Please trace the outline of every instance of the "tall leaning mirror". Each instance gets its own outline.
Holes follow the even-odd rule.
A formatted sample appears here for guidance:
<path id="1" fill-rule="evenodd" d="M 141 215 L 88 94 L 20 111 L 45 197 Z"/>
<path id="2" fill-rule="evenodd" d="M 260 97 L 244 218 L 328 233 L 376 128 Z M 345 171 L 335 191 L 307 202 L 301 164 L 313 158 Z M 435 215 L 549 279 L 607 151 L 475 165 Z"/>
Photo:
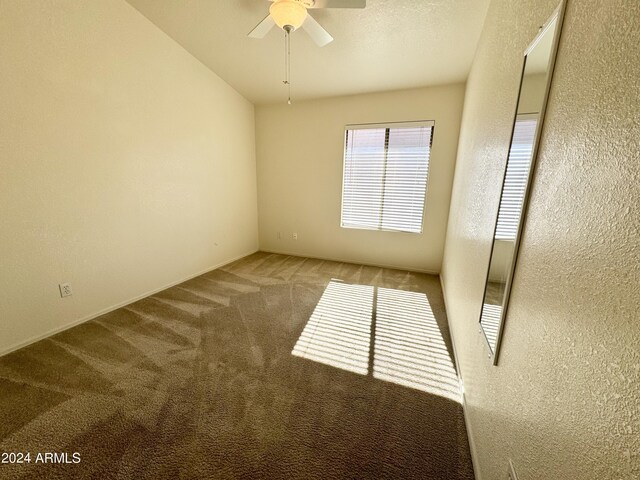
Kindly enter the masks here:
<path id="1" fill-rule="evenodd" d="M 529 194 L 532 176 L 556 54 L 566 2 L 563 0 L 548 21 L 541 28 L 537 36 L 525 51 L 516 111 L 512 129 L 511 141 L 508 155 L 497 214 L 480 318 L 480 329 L 484 336 L 489 349 L 489 355 L 496 365 L 504 325 L 507 314 L 507 309 Z"/>

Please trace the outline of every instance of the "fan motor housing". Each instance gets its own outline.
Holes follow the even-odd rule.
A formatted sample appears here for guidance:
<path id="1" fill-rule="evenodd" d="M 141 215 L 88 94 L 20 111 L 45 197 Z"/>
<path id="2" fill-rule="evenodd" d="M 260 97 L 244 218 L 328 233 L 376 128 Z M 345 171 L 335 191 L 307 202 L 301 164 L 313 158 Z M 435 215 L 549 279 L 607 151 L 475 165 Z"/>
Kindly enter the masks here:
<path id="1" fill-rule="evenodd" d="M 292 0 L 295 2 L 301 4 L 306 8 L 312 8 L 315 4 L 316 3 L 315 0 Z M 271 0 L 272 2 L 276 2 L 278 0 Z"/>

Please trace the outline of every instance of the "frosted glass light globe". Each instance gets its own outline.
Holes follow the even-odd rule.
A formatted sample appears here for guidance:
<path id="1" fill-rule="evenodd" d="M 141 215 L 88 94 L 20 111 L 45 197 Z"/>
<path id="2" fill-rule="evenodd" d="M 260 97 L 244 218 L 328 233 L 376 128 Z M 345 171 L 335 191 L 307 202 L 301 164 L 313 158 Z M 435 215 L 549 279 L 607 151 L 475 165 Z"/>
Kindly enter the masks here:
<path id="1" fill-rule="evenodd" d="M 300 3 L 294 0 L 277 0 L 271 5 L 269 10 L 272 18 L 279 27 L 284 29 L 285 26 L 291 26 L 295 30 L 301 26 L 306 18 L 307 14 L 307 9 Z"/>

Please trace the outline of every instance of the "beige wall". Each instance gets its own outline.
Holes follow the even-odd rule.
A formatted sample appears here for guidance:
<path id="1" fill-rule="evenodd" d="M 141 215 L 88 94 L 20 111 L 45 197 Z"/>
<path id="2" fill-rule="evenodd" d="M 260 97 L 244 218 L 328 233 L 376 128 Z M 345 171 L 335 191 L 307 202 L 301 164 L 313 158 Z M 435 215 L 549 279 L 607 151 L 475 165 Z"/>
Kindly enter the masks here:
<path id="1" fill-rule="evenodd" d="M 253 106 L 122 0 L 52 0 L 30 1 L 0 0 L 0 249 L 2 253 L 0 275 L 0 353 L 107 309 L 258 249 Z M 59 282 L 72 282 L 74 296 L 61 300 L 58 289 Z"/>
<path id="2" fill-rule="evenodd" d="M 422 89 L 324 99 L 256 107 L 256 138 L 258 177 L 260 248 L 269 251 L 436 272 L 440 272 L 464 91 L 463 84 Z M 340 227 L 344 140 L 344 126 L 350 124 L 393 122 L 412 120 L 435 120 L 435 124 L 423 234 L 415 234 L 346 229 Z M 298 241 L 293 240 L 292 232 L 298 232 Z M 281 239 L 276 238 L 281 231 Z"/>
<path id="3" fill-rule="evenodd" d="M 468 80 L 443 271 L 449 317 L 466 391 L 466 405 L 481 480 L 503 479 L 511 457 L 521 480 L 595 480 L 640 478 L 640 245 L 640 82 L 640 65 L 636 51 L 640 42 L 640 3 L 623 0 L 570 0 L 541 144 L 541 148 L 498 366 L 492 366 L 477 324 L 513 114 L 515 108 L 522 53 L 556 5 L 556 0 L 494 0 L 490 7 L 474 64 Z"/>
<path id="4" fill-rule="evenodd" d="M 520 102 L 518 105 L 518 114 L 534 114 L 539 113 L 540 107 L 543 103 L 547 77 L 546 74 L 533 74 L 529 75 L 526 75 L 522 83 L 520 95 Z"/>
<path id="5" fill-rule="evenodd" d="M 495 240 L 492 255 L 488 276 L 490 281 L 501 283 L 506 283 L 509 274 L 511 269 L 510 267 L 513 256 L 514 244 L 514 240 Z"/>

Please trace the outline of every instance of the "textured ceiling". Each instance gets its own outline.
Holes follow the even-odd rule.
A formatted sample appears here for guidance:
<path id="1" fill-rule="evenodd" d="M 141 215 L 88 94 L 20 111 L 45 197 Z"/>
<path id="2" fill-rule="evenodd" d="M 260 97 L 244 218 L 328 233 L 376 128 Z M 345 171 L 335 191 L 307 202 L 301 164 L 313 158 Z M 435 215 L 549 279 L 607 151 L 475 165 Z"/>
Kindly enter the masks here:
<path id="1" fill-rule="evenodd" d="M 292 93 L 294 100 L 339 95 L 408 88 L 465 81 L 468 74 L 490 0 L 368 0 L 366 9 L 336 9 L 312 10 L 312 15 L 334 36 L 334 42 L 322 48 L 317 47 L 303 30 L 297 31 L 292 35 Z M 127 1 L 248 99 L 257 104 L 286 101 L 286 89 L 282 82 L 284 74 L 284 32 L 275 28 L 262 40 L 248 38 L 247 33 L 267 15 L 270 2 L 265 0 L 129 0 Z"/>

